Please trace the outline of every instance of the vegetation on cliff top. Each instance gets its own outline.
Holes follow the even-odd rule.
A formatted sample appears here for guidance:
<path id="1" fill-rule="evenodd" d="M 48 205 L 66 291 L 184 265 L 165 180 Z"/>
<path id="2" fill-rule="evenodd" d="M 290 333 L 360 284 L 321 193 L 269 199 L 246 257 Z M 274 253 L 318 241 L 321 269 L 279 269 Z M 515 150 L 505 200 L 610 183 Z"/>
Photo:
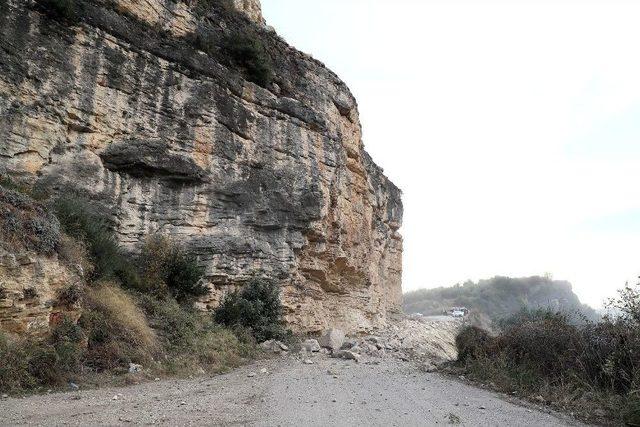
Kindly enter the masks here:
<path id="1" fill-rule="evenodd" d="M 547 309 L 527 310 L 504 322 L 500 332 L 495 336 L 474 326 L 467 327 L 460 332 L 456 340 L 459 355 L 457 366 L 454 370 L 457 374 L 463 373 L 473 379 L 491 385 L 497 389 L 531 398 L 536 402 L 549 404 L 564 410 L 571 410 L 584 419 L 610 424 L 623 421 L 631 425 L 640 425 L 640 285 L 626 287 L 610 304 L 620 310 L 620 316 L 615 318 L 605 318 L 595 323 L 591 322 L 576 324 L 564 314 Z"/>
<path id="2" fill-rule="evenodd" d="M 598 316 L 593 309 L 581 303 L 578 298 L 572 290 L 571 284 L 565 281 L 558 281 L 545 277 L 536 276 L 525 278 L 511 278 L 498 276 L 488 280 L 482 280 L 476 283 L 470 281 L 451 287 L 418 290 L 404 295 L 403 309 L 408 313 L 421 313 L 427 315 L 436 315 L 441 314 L 452 307 L 463 306 L 471 310 L 483 313 L 494 320 L 499 320 L 512 315 L 524 308 L 532 309 L 543 308 L 549 308 L 566 312 L 577 312 L 591 320 L 597 320 Z"/>
<path id="3" fill-rule="evenodd" d="M 247 79 L 261 86 L 265 87 L 271 83 L 274 74 L 272 61 L 268 54 L 264 45 L 257 35 L 249 32 L 245 33 L 236 32 L 226 37 L 223 41 L 222 50 L 231 60 L 231 62 L 242 70 Z"/>

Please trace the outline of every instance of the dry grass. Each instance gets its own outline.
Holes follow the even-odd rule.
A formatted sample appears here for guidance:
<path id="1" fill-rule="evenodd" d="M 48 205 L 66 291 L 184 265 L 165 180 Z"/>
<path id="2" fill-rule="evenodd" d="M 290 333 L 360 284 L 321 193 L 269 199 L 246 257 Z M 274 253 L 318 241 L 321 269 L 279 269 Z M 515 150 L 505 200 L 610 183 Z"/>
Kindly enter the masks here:
<path id="1" fill-rule="evenodd" d="M 83 278 L 87 279 L 93 274 L 94 267 L 90 260 L 90 255 L 86 244 L 81 240 L 74 238 L 63 233 L 60 239 L 57 251 L 59 255 L 59 259 L 65 264 L 73 269 Z"/>
<path id="2" fill-rule="evenodd" d="M 128 331 L 133 344 L 149 350 L 151 352 L 156 351 L 159 347 L 157 336 L 153 329 L 149 326 L 147 319 L 144 313 L 135 303 L 131 296 L 126 292 L 114 284 L 108 283 L 104 283 L 97 286 L 91 293 L 90 297 L 92 306 L 107 316 L 115 325 L 123 330 Z"/>
<path id="3" fill-rule="evenodd" d="M 103 283 L 88 291 L 84 301 L 85 311 L 80 320 L 81 325 L 88 335 L 88 342 L 84 364 L 98 372 L 112 370 L 116 372 L 125 371 L 129 363 L 149 364 L 160 350 L 159 342 L 155 331 L 149 326 L 145 314 L 135 303 L 130 295 L 125 291 L 110 283 Z"/>

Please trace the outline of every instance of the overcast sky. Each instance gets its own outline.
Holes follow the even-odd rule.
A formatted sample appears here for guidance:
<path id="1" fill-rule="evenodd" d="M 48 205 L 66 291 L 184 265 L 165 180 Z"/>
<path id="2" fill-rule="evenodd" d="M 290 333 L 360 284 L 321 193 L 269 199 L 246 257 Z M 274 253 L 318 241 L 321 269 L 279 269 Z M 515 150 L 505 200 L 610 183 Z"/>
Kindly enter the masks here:
<path id="1" fill-rule="evenodd" d="M 552 1 L 298 0 L 262 0 L 265 18 L 289 43 L 321 60 L 341 76 L 358 99 L 366 149 L 404 193 L 405 217 L 402 231 L 405 241 L 403 286 L 405 291 L 503 275 L 522 276 L 548 273 L 571 282 L 583 301 L 596 306 L 640 272 L 640 1 Z"/>

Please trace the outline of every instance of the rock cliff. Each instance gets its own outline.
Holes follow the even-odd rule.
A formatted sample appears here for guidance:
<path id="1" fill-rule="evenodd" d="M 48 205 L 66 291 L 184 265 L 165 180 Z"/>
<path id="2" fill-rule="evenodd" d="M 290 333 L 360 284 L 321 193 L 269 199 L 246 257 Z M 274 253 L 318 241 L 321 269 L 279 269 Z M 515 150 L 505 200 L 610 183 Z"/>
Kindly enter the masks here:
<path id="1" fill-rule="evenodd" d="M 211 294 L 200 303 L 213 308 L 227 292 L 258 276 L 280 282 L 287 319 L 295 330 L 316 331 L 332 326 L 358 332 L 385 324 L 388 311 L 399 309 L 401 297 L 401 194 L 364 151 L 356 102 L 343 82 L 319 62 L 295 50 L 264 25 L 258 0 L 211 1 L 145 0 L 75 0 L 81 5 L 74 16 L 62 16 L 36 0 L 0 0 L 0 173 L 56 194 L 75 191 L 97 204 L 110 219 L 122 244 L 134 251 L 146 234 L 167 233 L 186 245 L 205 266 Z M 244 68 L 227 57 L 224 41 L 236 33 L 251 33 L 261 41 L 273 69 L 273 78 L 262 87 L 249 81 Z"/>

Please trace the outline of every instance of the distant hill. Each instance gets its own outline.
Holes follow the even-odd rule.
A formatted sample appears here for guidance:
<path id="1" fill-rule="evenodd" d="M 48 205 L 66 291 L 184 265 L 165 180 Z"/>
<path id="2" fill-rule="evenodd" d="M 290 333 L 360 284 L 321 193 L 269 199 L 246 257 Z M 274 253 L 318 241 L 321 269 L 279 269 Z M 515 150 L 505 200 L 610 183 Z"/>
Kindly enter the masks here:
<path id="1" fill-rule="evenodd" d="M 549 308 L 569 312 L 581 312 L 588 318 L 594 320 L 600 318 L 595 310 L 581 302 L 572 289 L 572 285 L 566 281 L 553 280 L 546 277 L 536 276 L 525 278 L 513 278 L 497 276 L 491 279 L 480 281 L 476 283 L 470 281 L 450 287 L 418 290 L 404 294 L 403 308 L 406 313 L 421 313 L 425 315 L 436 315 L 453 306 L 463 306 L 475 311 L 479 311 L 494 319 L 505 317 L 524 308 Z"/>

